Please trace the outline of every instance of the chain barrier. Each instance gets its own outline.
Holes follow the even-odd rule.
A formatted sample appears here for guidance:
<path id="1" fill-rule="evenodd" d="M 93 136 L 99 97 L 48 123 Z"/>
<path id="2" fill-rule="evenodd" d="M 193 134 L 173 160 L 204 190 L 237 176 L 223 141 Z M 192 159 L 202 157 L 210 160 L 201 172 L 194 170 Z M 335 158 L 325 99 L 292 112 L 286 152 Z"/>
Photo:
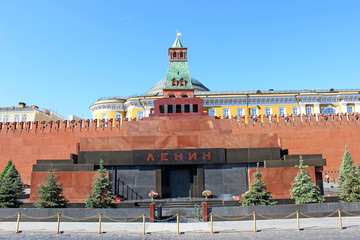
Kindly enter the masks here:
<path id="1" fill-rule="evenodd" d="M 340 229 L 344 229 L 342 227 L 341 213 L 351 216 L 360 216 L 360 214 L 353 213 L 342 211 L 339 209 L 328 215 L 321 217 L 314 217 L 301 212 L 297 211 L 286 216 L 279 218 L 274 218 L 270 217 L 254 212 L 244 216 L 238 217 L 224 217 L 211 213 L 204 217 L 208 219 L 210 218 L 211 224 L 211 228 L 210 232 L 213 233 L 213 217 L 215 217 L 224 220 L 228 220 L 233 221 L 242 220 L 248 218 L 252 216 L 254 221 L 254 232 L 256 232 L 256 215 L 264 219 L 269 219 L 273 220 L 278 219 L 287 219 L 296 214 L 297 218 L 297 225 L 298 230 L 300 229 L 299 222 L 299 215 L 308 218 L 327 218 L 337 214 L 339 215 Z M 99 218 L 99 233 L 101 233 L 101 217 L 105 218 L 111 221 L 118 222 L 133 222 L 142 218 L 143 220 L 143 235 L 145 232 L 145 224 L 146 216 L 144 215 L 127 220 L 119 220 L 109 217 L 105 215 L 99 214 L 85 218 L 75 218 L 63 215 L 59 213 L 46 217 L 36 217 L 30 216 L 26 214 L 18 212 L 10 216 L 0 218 L 0 221 L 13 218 L 17 216 L 17 224 L 16 233 L 19 233 L 19 229 L 20 216 L 31 219 L 40 220 L 55 218 L 57 217 L 58 221 L 58 226 L 57 233 L 59 233 L 60 220 L 60 216 L 66 219 L 69 219 L 75 221 L 85 221 L 91 219 Z M 188 220 L 193 220 L 196 218 L 192 218 L 186 217 L 178 214 L 174 214 L 176 215 L 171 216 L 166 219 L 160 220 L 155 219 L 151 217 L 146 218 L 154 222 L 166 222 L 175 218 L 177 219 L 177 234 L 179 234 L 179 217 Z"/>
<path id="2" fill-rule="evenodd" d="M 295 213 L 292 213 L 284 217 L 276 218 L 268 217 L 258 213 L 255 214 L 258 215 L 258 216 L 263 218 L 266 219 L 274 220 L 285 219 L 289 218 L 297 213 L 298 212 L 293 212 Z"/>
<path id="3" fill-rule="evenodd" d="M 137 220 L 141 218 L 142 220 L 143 216 L 142 214 L 141 216 L 128 220 L 119 220 L 111 218 L 105 215 L 102 216 L 102 217 L 115 222 L 132 222 Z"/>
<path id="4" fill-rule="evenodd" d="M 58 213 L 54 215 L 46 217 L 34 217 L 27 215 L 23 213 L 22 212 L 21 216 L 26 218 L 38 220 L 43 220 L 57 217 L 58 215 Z"/>
<path id="5" fill-rule="evenodd" d="M 187 220 L 199 220 L 196 218 L 191 218 L 180 215 L 179 216 L 179 217 L 184 219 Z"/>
<path id="6" fill-rule="evenodd" d="M 360 216 L 360 214 L 356 214 L 347 212 L 346 211 L 342 211 L 342 213 L 344 213 L 350 216 Z"/>
<path id="7" fill-rule="evenodd" d="M 214 214 L 213 213 L 213 217 L 216 217 L 220 219 L 233 221 L 240 220 L 247 218 L 254 215 L 253 214 L 253 213 L 250 214 L 245 216 L 239 217 L 233 217 L 235 218 L 228 217 L 224 217 Z"/>
<path id="8" fill-rule="evenodd" d="M 308 218 L 325 218 L 330 217 L 339 212 L 338 211 L 337 209 L 336 211 L 335 211 L 332 213 L 326 216 L 320 217 L 316 217 L 305 214 L 306 213 L 299 212 L 300 214 L 301 215 Z"/>
<path id="9" fill-rule="evenodd" d="M 177 215 L 173 215 L 175 216 L 172 216 L 168 218 L 163 220 L 159 220 L 149 217 L 149 219 L 155 222 L 164 222 L 168 221 L 177 217 Z"/>
<path id="10" fill-rule="evenodd" d="M 90 217 L 84 218 L 74 218 L 63 215 L 60 215 L 63 217 L 67 219 L 69 219 L 75 221 L 85 221 L 91 219 L 98 218 L 99 216 L 98 214 Z"/>
<path id="11" fill-rule="evenodd" d="M 18 213 L 16 213 L 12 215 L 7 217 L 0 218 L 0 221 L 12 218 L 18 215 Z"/>

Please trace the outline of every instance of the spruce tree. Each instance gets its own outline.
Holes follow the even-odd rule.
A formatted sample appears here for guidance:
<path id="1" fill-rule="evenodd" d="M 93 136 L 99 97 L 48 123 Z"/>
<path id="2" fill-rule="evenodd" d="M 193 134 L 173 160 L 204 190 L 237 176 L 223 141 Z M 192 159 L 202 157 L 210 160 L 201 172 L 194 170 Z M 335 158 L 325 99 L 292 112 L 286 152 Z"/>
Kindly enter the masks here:
<path id="1" fill-rule="evenodd" d="M 265 205 L 272 205 L 276 203 L 275 201 L 271 200 L 272 196 L 270 192 L 268 191 L 266 186 L 264 182 L 262 182 L 262 173 L 260 173 L 258 167 L 259 167 L 259 163 L 257 163 L 257 166 L 255 174 L 254 172 L 255 182 L 251 183 L 250 190 L 245 194 L 244 194 L 243 198 L 244 199 L 239 202 L 244 206 L 248 206 Z"/>
<path id="2" fill-rule="evenodd" d="M 58 183 L 58 177 L 53 170 L 50 170 L 48 176 L 44 179 L 46 179 L 46 184 L 44 185 L 40 185 L 38 191 L 37 189 L 38 196 L 35 196 L 40 200 L 34 203 L 34 206 L 38 208 L 64 208 L 66 207 L 67 201 L 64 196 L 63 193 L 63 185 Z"/>
<path id="3" fill-rule="evenodd" d="M 348 149 L 346 145 L 345 147 L 345 150 L 341 166 L 339 170 L 339 175 L 340 185 L 345 179 L 345 174 L 349 172 L 351 169 L 354 163 L 354 162 L 351 155 L 350 154 Z"/>
<path id="4" fill-rule="evenodd" d="M 311 180 L 311 176 L 306 169 L 309 166 L 303 165 L 303 161 L 301 156 L 299 162 L 299 165 L 295 166 L 300 170 L 295 178 L 293 183 L 291 183 L 292 187 L 290 190 L 291 199 L 295 199 L 295 204 L 319 203 L 320 203 L 325 201 L 324 197 L 320 195 L 320 191 L 319 187 L 315 185 L 315 183 Z"/>
<path id="5" fill-rule="evenodd" d="M 94 182 L 92 186 L 92 189 L 91 194 L 88 195 L 86 200 L 85 201 L 85 207 L 88 208 L 108 208 L 113 207 L 115 206 L 111 203 L 115 200 L 115 196 L 113 194 L 112 184 L 106 174 L 106 170 L 103 165 L 103 160 L 100 160 L 100 167 L 98 171 L 99 176 L 98 178 L 94 178 Z"/>
<path id="6" fill-rule="evenodd" d="M 7 163 L 7 164 L 0 175 L 0 182 L 6 174 L 11 165 L 13 165 L 11 159 L 10 158 L 8 162 Z"/>
<path id="7" fill-rule="evenodd" d="M 360 174 L 355 164 L 353 164 L 349 171 L 344 173 L 344 179 L 341 185 L 341 187 L 343 190 L 343 192 L 339 194 L 339 197 L 341 201 L 346 202 L 359 202 L 360 200 Z"/>
<path id="8" fill-rule="evenodd" d="M 18 195 L 20 195 L 23 191 L 23 184 L 21 180 L 20 176 L 16 169 L 14 165 L 10 165 L 8 169 L 1 182 L 0 191 L 0 207 L 3 208 L 16 208 L 20 206 L 21 202 L 17 200 Z"/>

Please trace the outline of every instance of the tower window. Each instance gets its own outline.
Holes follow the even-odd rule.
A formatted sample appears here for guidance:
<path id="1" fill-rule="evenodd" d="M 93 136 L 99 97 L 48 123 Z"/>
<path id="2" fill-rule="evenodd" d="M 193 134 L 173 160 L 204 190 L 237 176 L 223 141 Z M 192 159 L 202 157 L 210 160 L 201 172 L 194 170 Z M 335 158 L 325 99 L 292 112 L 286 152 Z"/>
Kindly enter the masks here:
<path id="1" fill-rule="evenodd" d="M 168 113 L 173 113 L 173 105 L 168 105 Z"/>
<path id="2" fill-rule="evenodd" d="M 181 80 L 180 78 L 180 86 L 185 86 L 186 85 L 186 81 L 183 77 Z"/>
<path id="3" fill-rule="evenodd" d="M 183 58 L 183 54 L 184 56 L 183 52 L 180 52 L 180 58 Z"/>
<path id="4" fill-rule="evenodd" d="M 185 104 L 185 111 L 184 109 L 185 113 L 189 113 L 190 111 L 190 105 L 189 104 Z"/>
<path id="5" fill-rule="evenodd" d="M 176 58 L 176 52 L 173 52 L 173 57 Z"/>

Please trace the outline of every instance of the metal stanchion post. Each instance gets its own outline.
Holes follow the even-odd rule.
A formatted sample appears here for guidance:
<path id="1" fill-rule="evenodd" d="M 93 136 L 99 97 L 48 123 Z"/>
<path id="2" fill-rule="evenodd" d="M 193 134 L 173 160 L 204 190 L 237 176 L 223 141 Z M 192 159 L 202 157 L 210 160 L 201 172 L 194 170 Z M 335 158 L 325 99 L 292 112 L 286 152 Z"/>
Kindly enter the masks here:
<path id="1" fill-rule="evenodd" d="M 299 211 L 296 211 L 297 219 L 297 230 L 300 231 L 300 227 L 299 218 Z"/>
<path id="2" fill-rule="evenodd" d="M 21 213 L 19 211 L 18 213 L 17 220 L 16 233 L 19 233 L 19 227 L 20 217 Z"/>
<path id="3" fill-rule="evenodd" d="M 180 234 L 179 229 L 179 215 L 177 212 L 176 216 L 177 214 L 177 235 L 179 235 Z"/>
<path id="4" fill-rule="evenodd" d="M 102 215 L 103 214 L 99 213 L 99 232 L 97 233 L 101 234 L 101 225 Z"/>
<path id="5" fill-rule="evenodd" d="M 340 227 L 340 229 L 343 229 L 342 222 L 341 214 L 341 210 L 339 209 L 338 208 L 338 212 Z"/>
<path id="6" fill-rule="evenodd" d="M 60 212 L 58 215 L 57 222 L 57 234 L 61 233 L 60 232 L 60 214 L 61 216 Z"/>
<path id="7" fill-rule="evenodd" d="M 213 234 L 213 213 L 211 213 L 210 216 L 211 225 L 210 226 L 210 233 Z"/>
<path id="8" fill-rule="evenodd" d="M 256 213 L 254 210 L 253 214 L 254 224 L 254 232 L 257 232 L 256 223 Z"/>
<path id="9" fill-rule="evenodd" d="M 143 215 L 143 235 L 145 235 L 146 234 L 145 229 L 145 222 L 146 218 L 144 213 Z"/>

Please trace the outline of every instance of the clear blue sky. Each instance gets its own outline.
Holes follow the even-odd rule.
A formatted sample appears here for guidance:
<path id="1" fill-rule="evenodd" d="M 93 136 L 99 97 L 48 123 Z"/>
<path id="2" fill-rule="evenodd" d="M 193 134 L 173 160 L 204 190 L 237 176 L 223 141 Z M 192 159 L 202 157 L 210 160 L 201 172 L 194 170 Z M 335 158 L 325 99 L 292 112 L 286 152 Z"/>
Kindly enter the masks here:
<path id="1" fill-rule="evenodd" d="M 313 0 L 211 1 L 108 1 L 79 1 L 0 0 L 0 107 L 16 106 L 21 101 L 44 108 L 54 110 L 66 118 L 71 114 L 91 118 L 89 106 L 100 97 L 109 96 L 128 96 L 144 93 L 158 81 L 166 76 L 168 61 L 167 50 L 175 40 L 177 28 L 182 34 L 181 39 L 184 46 L 188 47 L 188 62 L 191 76 L 199 80 L 211 90 L 266 90 L 270 88 L 279 90 L 322 89 L 337 88 L 344 89 L 360 87 L 360 0 Z"/>

